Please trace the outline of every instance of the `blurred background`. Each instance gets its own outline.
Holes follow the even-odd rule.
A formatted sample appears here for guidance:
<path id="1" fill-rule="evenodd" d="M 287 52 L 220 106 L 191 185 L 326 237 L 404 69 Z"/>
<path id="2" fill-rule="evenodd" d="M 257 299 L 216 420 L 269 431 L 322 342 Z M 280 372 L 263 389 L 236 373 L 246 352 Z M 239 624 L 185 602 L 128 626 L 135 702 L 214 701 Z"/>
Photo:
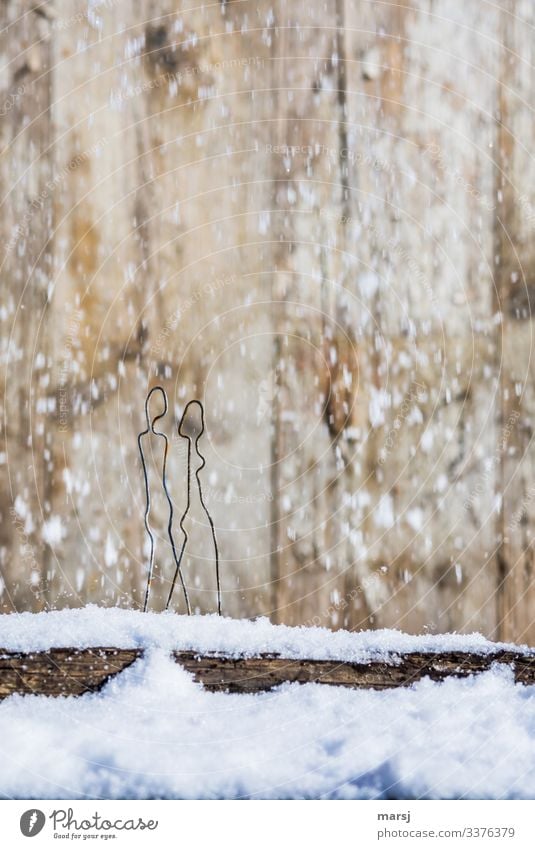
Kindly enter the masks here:
<path id="1" fill-rule="evenodd" d="M 3 0 L 1 5 L 0 178 L 2 441 L 0 448 L 0 608 L 3 612 L 95 604 L 137 606 L 143 601 L 148 557 L 137 433 L 145 428 L 145 394 L 157 383 L 167 390 L 171 409 L 161 424 L 170 439 L 169 479 L 178 519 L 184 507 L 186 443 L 176 430 L 187 400 L 199 397 L 206 407 L 206 430 L 198 443 L 207 462 L 200 476 L 219 539 L 224 613 L 236 617 L 268 616 L 274 622 L 353 628 L 395 627 L 413 632 L 476 631 L 501 639 L 533 642 L 535 487 L 533 430 L 532 300 L 534 296 L 535 169 L 533 159 L 534 7 L 528 0 L 371 2 L 367 0 L 190 2 L 105 0 Z M 157 494 L 159 444 L 149 445 L 158 583 L 151 608 L 159 610 L 174 569 L 166 533 L 166 505 Z M 197 515 L 199 538 L 188 554 L 187 579 L 201 613 L 212 608 L 202 592 L 214 571 L 205 518 Z"/>

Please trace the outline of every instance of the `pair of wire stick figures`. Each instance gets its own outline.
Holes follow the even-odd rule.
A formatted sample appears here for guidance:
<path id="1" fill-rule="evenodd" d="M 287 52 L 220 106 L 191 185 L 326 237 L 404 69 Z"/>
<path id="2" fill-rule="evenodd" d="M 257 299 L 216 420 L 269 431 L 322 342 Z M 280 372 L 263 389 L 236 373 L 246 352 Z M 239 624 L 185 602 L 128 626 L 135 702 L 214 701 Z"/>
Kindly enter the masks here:
<path id="1" fill-rule="evenodd" d="M 155 428 L 156 423 L 166 415 L 168 408 L 167 394 L 162 386 L 155 386 L 149 392 L 145 401 L 146 427 L 138 436 L 138 444 L 144 478 L 146 505 L 144 516 L 145 528 L 150 541 L 150 556 L 148 574 L 143 610 L 147 610 L 155 563 L 155 541 L 149 519 L 151 507 L 151 494 L 145 454 L 143 446 L 144 438 L 154 436 L 162 440 L 164 446 L 162 463 L 161 482 L 168 508 L 168 522 L 167 531 L 172 551 L 175 568 L 165 609 L 169 608 L 178 578 L 181 585 L 188 615 L 192 613 L 189 596 L 182 569 L 182 561 L 189 537 L 184 524 L 190 510 L 192 481 L 193 476 L 197 486 L 200 503 L 209 523 L 215 554 L 217 597 L 217 612 L 221 616 L 221 594 L 219 564 L 219 554 L 214 524 L 203 498 L 201 481 L 199 475 L 207 462 L 199 449 L 198 442 L 204 431 L 204 409 L 202 403 L 197 400 L 188 401 L 178 427 L 178 435 L 187 440 L 187 496 L 186 507 L 179 523 L 183 536 L 182 545 L 177 553 L 173 530 L 174 507 L 167 483 L 167 464 L 169 441 L 165 433 Z M 163 402 L 163 411 L 151 419 L 149 409 L 152 395 L 161 394 Z M 192 449 L 200 461 L 192 476 Z M 199 427 L 193 426 L 194 438 L 188 428 L 188 420 L 195 421 L 196 417 Z"/>

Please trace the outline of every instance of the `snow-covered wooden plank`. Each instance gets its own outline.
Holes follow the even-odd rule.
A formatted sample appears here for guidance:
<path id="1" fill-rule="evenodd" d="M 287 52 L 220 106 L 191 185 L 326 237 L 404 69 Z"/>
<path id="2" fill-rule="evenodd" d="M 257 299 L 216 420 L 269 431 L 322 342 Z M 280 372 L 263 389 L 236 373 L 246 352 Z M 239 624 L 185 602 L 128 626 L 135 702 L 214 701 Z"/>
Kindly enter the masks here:
<path id="1" fill-rule="evenodd" d="M 509 665 L 513 670 L 516 683 L 535 684 L 535 653 L 502 651 L 485 655 L 472 652 L 414 652 L 361 663 L 290 658 L 266 654 L 253 657 L 234 657 L 185 651 L 173 652 L 174 659 L 207 689 L 214 692 L 251 693 L 266 691 L 285 683 L 316 683 L 353 688 L 384 689 L 408 686 L 425 677 L 438 682 L 450 677 L 463 677 L 488 671 L 494 663 Z M 16 694 L 58 696 L 77 695 L 98 690 L 110 679 L 130 666 L 143 655 L 142 649 L 121 649 L 102 647 L 81 650 L 66 648 L 31 653 L 0 651 L 0 699 Z"/>

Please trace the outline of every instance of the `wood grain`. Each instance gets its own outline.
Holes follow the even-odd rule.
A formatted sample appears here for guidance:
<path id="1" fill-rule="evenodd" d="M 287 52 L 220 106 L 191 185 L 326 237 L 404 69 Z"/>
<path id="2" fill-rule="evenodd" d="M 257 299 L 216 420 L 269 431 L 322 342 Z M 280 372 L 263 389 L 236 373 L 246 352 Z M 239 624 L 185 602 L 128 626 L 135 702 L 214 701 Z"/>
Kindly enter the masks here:
<path id="1" fill-rule="evenodd" d="M 365 663 L 351 663 L 326 660 L 291 659 L 267 654 L 247 658 L 216 655 L 200 655 L 192 651 L 180 651 L 173 654 L 174 659 L 210 692 L 255 693 L 266 691 L 285 683 L 315 683 L 359 689 L 386 689 L 409 686 L 427 676 L 434 681 L 443 681 L 450 677 L 460 678 L 486 671 L 495 663 L 509 665 L 513 670 L 516 683 L 535 684 L 535 654 L 501 650 L 491 655 L 459 652 L 424 653 L 414 652 L 392 657 L 387 661 L 372 661 Z M 101 647 L 78 650 L 63 648 L 29 654 L 0 651 L 0 699 L 16 694 L 59 696 L 75 696 L 100 690 L 107 681 L 129 667 L 144 654 L 141 649 L 122 649 Z"/>
<path id="2" fill-rule="evenodd" d="M 352 628 L 396 627 L 413 632 L 479 631 L 495 639 L 533 642 L 535 490 L 533 343 L 535 179 L 533 151 L 533 4 L 412 0 L 393 4 L 346 0 L 321 5 L 270 0 L 182 5 L 170 0 L 147 0 L 142 18 L 126 3 L 105 3 L 86 15 L 67 0 L 44 4 L 7 0 L 0 5 L 0 146 L 2 305 L 0 312 L 0 382 L 4 399 L 0 424 L 0 612 L 87 604 L 136 605 L 143 596 L 145 571 L 142 482 L 136 445 L 146 391 L 157 380 L 169 390 L 172 414 L 164 425 L 171 440 L 186 397 L 206 399 L 206 499 L 218 528 L 226 615 L 268 615 L 273 621 Z M 172 568 L 164 511 L 155 503 L 159 608 Z M 200 545 L 186 566 L 200 612 L 210 609 L 209 568 Z M 175 438 L 169 468 L 178 513 L 182 510 L 184 461 Z"/>

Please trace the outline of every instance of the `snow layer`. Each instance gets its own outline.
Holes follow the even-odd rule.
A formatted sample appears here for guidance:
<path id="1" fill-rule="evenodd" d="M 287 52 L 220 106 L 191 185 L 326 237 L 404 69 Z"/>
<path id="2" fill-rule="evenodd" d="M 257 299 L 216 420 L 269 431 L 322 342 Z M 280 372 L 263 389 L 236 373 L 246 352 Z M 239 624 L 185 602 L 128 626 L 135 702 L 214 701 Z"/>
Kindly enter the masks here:
<path id="1" fill-rule="evenodd" d="M 481 676 L 438 684 L 425 680 L 409 688 L 382 692 L 348 690 L 318 685 L 286 685 L 270 693 L 254 695 L 209 694 L 160 649 L 155 649 L 106 685 L 102 692 L 77 698 L 11 697 L 0 704 L 0 795 L 6 798 L 405 798 L 535 798 L 535 687 L 514 686 L 510 669 L 497 667 Z"/>
<path id="2" fill-rule="evenodd" d="M 356 660 L 392 656 L 409 650 L 474 650 L 487 653 L 499 647 L 477 635 L 411 636 L 394 631 L 350 632 L 272 626 L 267 620 L 239 621 L 212 616 L 187 618 L 173 614 L 150 614 L 91 606 L 78 610 L 0 616 L 0 646 L 12 650 L 42 650 L 55 646 L 88 646 L 146 647 L 145 656 L 106 685 L 102 692 L 77 698 L 11 697 L 0 704 L 0 796 L 19 798 L 417 798 L 422 797 L 531 798 L 535 797 L 535 687 L 515 686 L 510 669 L 497 667 L 479 677 L 436 684 L 425 680 L 407 689 L 382 692 L 348 690 L 317 685 L 285 685 L 270 693 L 254 695 L 209 694 L 167 656 L 170 649 L 216 650 L 240 656 L 269 651 L 288 656 Z"/>
<path id="3" fill-rule="evenodd" d="M 248 656 L 264 652 L 276 653 L 293 658 L 327 659 L 360 662 L 412 651 L 475 651 L 488 654 L 502 648 L 515 649 L 520 647 L 490 642 L 478 634 L 464 635 L 455 634 L 415 636 L 392 630 L 363 631 L 354 633 L 342 630 L 335 632 L 325 628 L 274 626 L 265 617 L 254 621 L 207 616 L 181 616 L 171 613 L 149 613 L 90 605 L 84 608 L 35 614 L 29 613 L 0 615 L 0 648 L 13 651 L 34 651 L 57 647 L 80 647 L 111 646 L 119 648 L 145 647 L 206 652 L 222 652 L 235 656 Z"/>

